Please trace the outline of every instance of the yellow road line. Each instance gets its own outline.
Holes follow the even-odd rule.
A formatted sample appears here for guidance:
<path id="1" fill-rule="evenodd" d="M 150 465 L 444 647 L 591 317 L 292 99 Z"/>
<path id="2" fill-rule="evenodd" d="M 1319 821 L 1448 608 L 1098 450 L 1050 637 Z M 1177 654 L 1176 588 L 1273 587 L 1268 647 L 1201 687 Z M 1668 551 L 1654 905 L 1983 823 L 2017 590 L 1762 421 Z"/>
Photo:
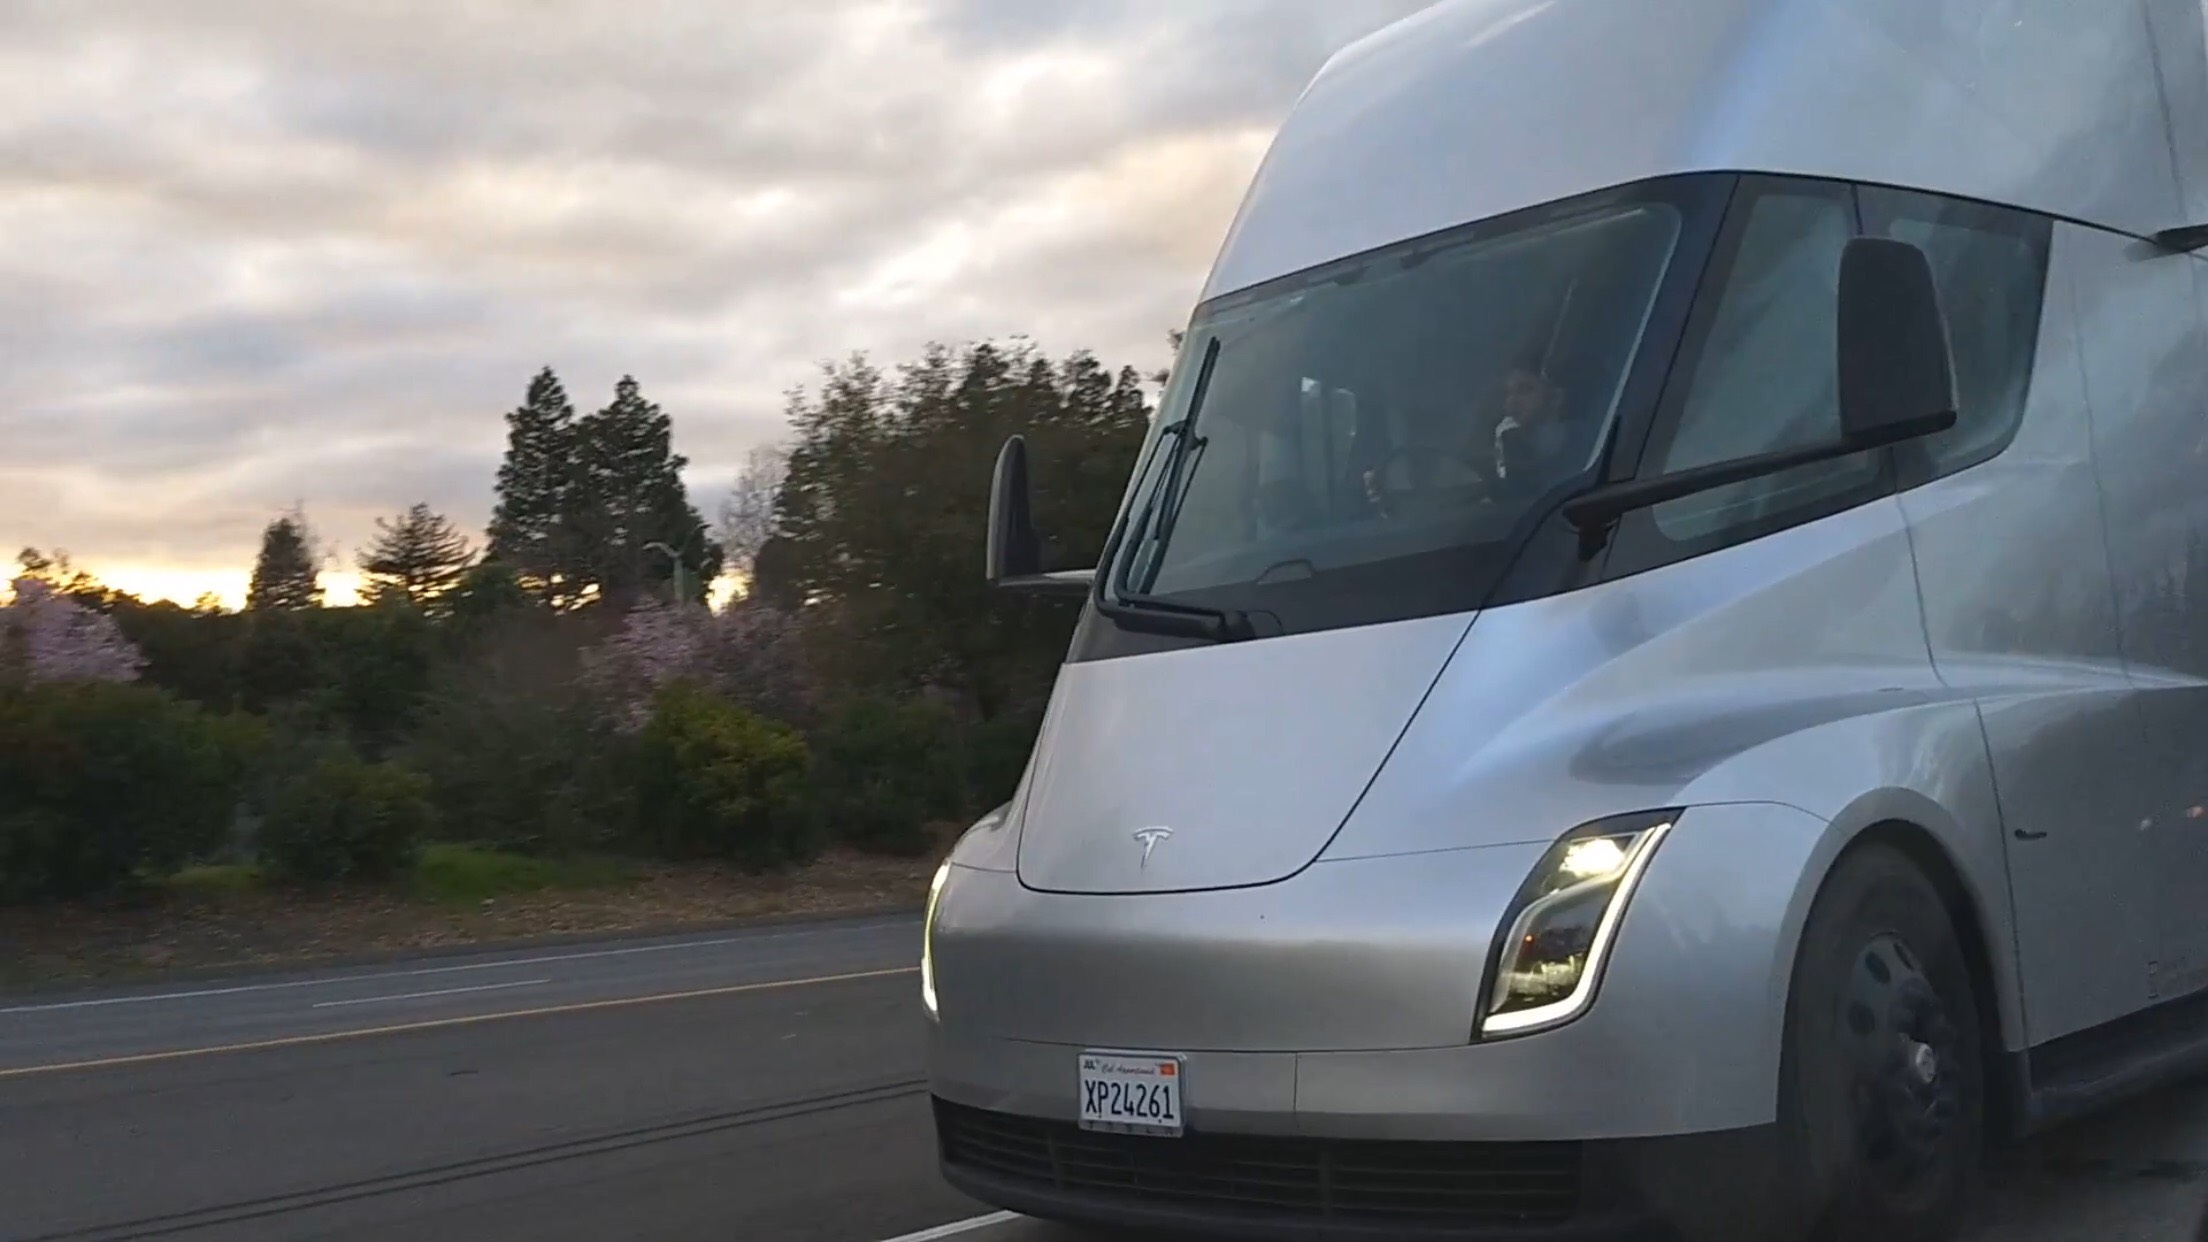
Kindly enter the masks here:
<path id="1" fill-rule="evenodd" d="M 744 984 L 550 1006 L 219 1045 L 39 1065 L 0 1070 L 0 1080 L 77 1070 L 86 1070 L 375 1037 L 417 1031 L 466 1026 L 505 1020 L 624 1008 L 655 1003 L 776 990 L 831 983 L 893 977 L 918 973 L 917 966 L 864 972 Z"/>

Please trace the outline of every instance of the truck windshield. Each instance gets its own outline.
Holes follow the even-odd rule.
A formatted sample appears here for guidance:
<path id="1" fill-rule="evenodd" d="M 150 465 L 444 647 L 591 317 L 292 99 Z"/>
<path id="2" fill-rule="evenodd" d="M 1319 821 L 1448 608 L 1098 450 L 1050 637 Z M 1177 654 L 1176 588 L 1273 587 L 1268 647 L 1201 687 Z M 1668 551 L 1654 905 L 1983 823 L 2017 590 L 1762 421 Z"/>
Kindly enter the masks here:
<path id="1" fill-rule="evenodd" d="M 1112 563 L 1101 568 L 1107 598 L 1267 613 L 1289 632 L 1475 607 L 1501 571 L 1525 517 L 1597 465 L 1682 232 L 1683 205 L 1655 193 L 1478 227 L 1341 262 L 1205 305 L 1192 322 L 1127 507 Z"/>

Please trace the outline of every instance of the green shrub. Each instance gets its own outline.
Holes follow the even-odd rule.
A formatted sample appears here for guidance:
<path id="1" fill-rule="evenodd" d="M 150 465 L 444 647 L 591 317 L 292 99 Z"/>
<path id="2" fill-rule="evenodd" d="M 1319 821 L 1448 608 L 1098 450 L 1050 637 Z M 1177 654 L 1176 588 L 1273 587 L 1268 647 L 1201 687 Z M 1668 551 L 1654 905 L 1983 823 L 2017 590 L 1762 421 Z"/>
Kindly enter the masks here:
<path id="1" fill-rule="evenodd" d="M 638 875 L 635 866 L 616 859 L 593 857 L 547 859 L 453 843 L 437 843 L 425 847 L 415 869 L 414 886 L 418 893 L 435 900 L 470 903 L 496 897 L 553 890 L 574 890 L 607 887 L 626 883 Z"/>
<path id="2" fill-rule="evenodd" d="M 369 763 L 344 753 L 327 756 L 282 783 L 262 824 L 258 841 L 262 861 L 279 877 L 310 885 L 345 880 L 389 880 L 411 868 L 433 818 L 428 782 L 420 775 L 392 763 Z"/>
<path id="3" fill-rule="evenodd" d="M 657 693 L 653 715 L 640 733 L 637 766 L 640 821 L 645 838 L 661 853 L 675 858 L 720 857 L 748 867 L 767 867 L 803 858 L 813 852 L 815 836 L 807 808 L 810 757 L 804 740 L 790 728 L 763 719 L 688 683 L 673 683 Z"/>
<path id="4" fill-rule="evenodd" d="M 262 886 L 263 876 L 260 868 L 250 864 L 229 863 L 225 864 L 202 864 L 185 867 L 166 879 L 162 885 L 170 894 L 204 898 L 221 898 L 255 891 Z"/>
<path id="5" fill-rule="evenodd" d="M 0 811 L 0 903 L 16 903 L 49 898 L 78 896 L 113 882 L 106 876 L 87 876 L 84 835 L 62 815 L 43 806 Z"/>
<path id="6" fill-rule="evenodd" d="M 237 807 L 243 766 L 226 742 L 230 734 L 202 711 L 150 686 L 110 683 L 52 683 L 0 693 L 0 885 L 0 901 L 75 898 L 110 892 L 144 877 L 160 877 L 219 848 Z"/>
<path id="7" fill-rule="evenodd" d="M 820 758 L 817 791 L 822 814 L 838 837 L 865 850 L 914 857 L 930 848 L 929 823 L 961 815 L 965 809 L 963 737 L 950 711 L 930 701 L 866 697 L 843 702 L 827 717 L 815 741 Z"/>
<path id="8" fill-rule="evenodd" d="M 620 735 L 594 712 L 592 703 L 575 685 L 573 637 L 518 623 L 455 669 L 423 709 L 402 759 L 429 779 L 443 829 L 455 840 L 515 853 L 553 857 L 607 849 L 627 841 L 635 817 L 632 760 L 636 739 Z"/>

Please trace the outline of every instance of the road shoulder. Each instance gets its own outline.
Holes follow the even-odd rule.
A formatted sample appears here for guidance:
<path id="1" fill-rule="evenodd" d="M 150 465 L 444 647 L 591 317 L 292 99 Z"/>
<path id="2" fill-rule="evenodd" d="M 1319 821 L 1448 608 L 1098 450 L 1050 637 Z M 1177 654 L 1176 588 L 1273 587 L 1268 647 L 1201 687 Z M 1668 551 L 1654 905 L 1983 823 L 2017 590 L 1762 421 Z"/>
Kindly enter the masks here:
<path id="1" fill-rule="evenodd" d="M 889 901 L 838 908 L 705 919 L 677 920 L 626 928 L 483 936 L 435 943 L 197 963 L 54 974 L 48 977 L 22 980 L 0 979 L 0 1002 L 58 1001 L 144 985 L 173 985 L 265 979 L 308 972 L 337 971 L 584 946 L 631 945 L 782 928 L 822 928 L 917 916 L 925 907 L 921 901 Z"/>

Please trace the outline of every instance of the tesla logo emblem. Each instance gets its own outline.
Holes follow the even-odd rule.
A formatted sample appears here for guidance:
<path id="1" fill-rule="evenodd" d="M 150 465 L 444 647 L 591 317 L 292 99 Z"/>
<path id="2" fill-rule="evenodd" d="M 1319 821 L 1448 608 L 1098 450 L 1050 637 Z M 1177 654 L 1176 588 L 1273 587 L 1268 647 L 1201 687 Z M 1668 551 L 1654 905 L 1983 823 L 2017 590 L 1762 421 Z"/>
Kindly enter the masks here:
<path id="1" fill-rule="evenodd" d="M 1171 829 L 1160 827 L 1149 827 L 1135 832 L 1131 835 L 1142 845 L 1141 866 L 1146 868 L 1148 860 L 1157 844 L 1173 836 Z"/>

